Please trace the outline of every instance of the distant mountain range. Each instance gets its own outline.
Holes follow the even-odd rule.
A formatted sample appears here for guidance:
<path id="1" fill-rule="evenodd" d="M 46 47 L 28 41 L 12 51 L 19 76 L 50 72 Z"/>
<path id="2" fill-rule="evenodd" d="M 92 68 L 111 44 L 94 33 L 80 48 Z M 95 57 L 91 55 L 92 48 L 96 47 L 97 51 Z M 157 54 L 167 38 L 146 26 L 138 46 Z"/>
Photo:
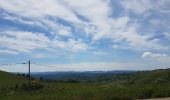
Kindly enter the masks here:
<path id="1" fill-rule="evenodd" d="M 51 80 L 68 80 L 68 79 L 72 80 L 76 80 L 89 79 L 93 79 L 93 78 L 106 76 L 109 77 L 107 76 L 112 76 L 114 74 L 124 74 L 137 72 L 138 71 L 124 70 L 115 70 L 113 71 L 87 71 L 81 72 L 73 71 L 59 72 L 55 71 L 57 72 L 37 72 L 31 73 L 31 76 L 38 79 L 41 78 Z"/>

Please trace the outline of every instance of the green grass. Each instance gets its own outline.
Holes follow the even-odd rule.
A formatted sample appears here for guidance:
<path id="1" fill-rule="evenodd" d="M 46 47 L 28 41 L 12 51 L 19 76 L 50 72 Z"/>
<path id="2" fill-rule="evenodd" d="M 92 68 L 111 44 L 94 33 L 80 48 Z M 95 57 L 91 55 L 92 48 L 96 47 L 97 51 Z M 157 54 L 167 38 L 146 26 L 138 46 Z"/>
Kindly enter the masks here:
<path id="1" fill-rule="evenodd" d="M 26 82 L 28 80 L 26 78 L 19 76 L 17 76 L 17 75 L 2 71 L 0 71 L 0 88 L 8 87 L 12 87 L 16 85 L 16 84 L 20 85 Z"/>
<path id="2" fill-rule="evenodd" d="M 170 80 L 169 76 L 170 70 L 166 69 L 167 70 L 159 70 L 148 72 L 140 72 L 131 74 L 119 75 L 114 75 L 108 78 L 106 77 L 99 78 L 102 80 L 106 80 L 99 83 L 100 82 L 86 83 L 70 83 L 50 82 L 43 82 L 35 80 L 37 85 L 38 84 L 43 84 L 44 86 L 43 88 L 39 89 L 32 89 L 30 90 L 22 88 L 23 84 L 28 82 L 26 78 L 8 73 L 4 72 L 0 72 L 0 100 L 134 100 L 138 98 L 149 98 L 162 97 L 166 97 L 170 96 Z M 17 83 L 18 87 L 16 88 L 15 86 Z M 36 83 L 31 83 L 34 84 Z"/>

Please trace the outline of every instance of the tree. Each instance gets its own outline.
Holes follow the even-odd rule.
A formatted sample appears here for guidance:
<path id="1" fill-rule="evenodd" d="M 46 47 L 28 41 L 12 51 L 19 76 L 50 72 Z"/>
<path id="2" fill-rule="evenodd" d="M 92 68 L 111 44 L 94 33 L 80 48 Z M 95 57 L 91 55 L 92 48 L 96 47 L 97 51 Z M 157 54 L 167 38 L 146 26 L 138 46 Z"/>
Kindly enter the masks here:
<path id="1" fill-rule="evenodd" d="M 44 81 L 44 78 L 42 77 L 40 77 L 40 81 Z"/>

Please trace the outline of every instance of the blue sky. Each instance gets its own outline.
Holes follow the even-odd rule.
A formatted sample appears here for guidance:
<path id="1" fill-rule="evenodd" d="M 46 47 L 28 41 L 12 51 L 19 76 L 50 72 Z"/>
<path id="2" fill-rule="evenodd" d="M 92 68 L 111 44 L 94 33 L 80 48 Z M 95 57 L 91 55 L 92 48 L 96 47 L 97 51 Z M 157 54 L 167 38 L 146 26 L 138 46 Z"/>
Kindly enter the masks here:
<path id="1" fill-rule="evenodd" d="M 30 59 L 33 62 L 51 65 L 55 67 L 44 67 L 36 65 L 32 66 L 32 71 L 68 71 L 75 70 L 73 71 L 112 70 L 143 70 L 163 68 L 168 68 L 170 64 L 170 0 L 83 0 L 21 0 L 0 0 L 0 63 L 12 63 L 25 62 Z M 0 70 L 11 71 L 26 71 L 27 67 L 22 65 L 16 65 L 14 66 L 0 66 Z"/>

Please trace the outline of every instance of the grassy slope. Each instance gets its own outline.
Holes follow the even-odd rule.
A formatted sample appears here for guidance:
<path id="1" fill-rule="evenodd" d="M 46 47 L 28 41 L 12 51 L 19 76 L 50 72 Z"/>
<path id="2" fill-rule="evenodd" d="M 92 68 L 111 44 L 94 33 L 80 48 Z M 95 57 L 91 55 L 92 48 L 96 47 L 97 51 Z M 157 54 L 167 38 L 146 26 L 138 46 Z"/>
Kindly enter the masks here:
<path id="1" fill-rule="evenodd" d="M 4 89 L 6 90 L 1 89 L 0 92 L 0 100 L 52 100 L 132 100 L 136 98 L 146 98 L 159 97 L 163 97 L 170 96 L 170 69 L 165 69 L 167 70 L 158 70 L 150 72 L 141 72 L 130 74 L 124 75 L 120 75 L 112 76 L 108 78 L 101 78 L 101 80 L 111 80 L 111 81 L 104 83 L 74 83 L 58 83 L 52 82 L 48 83 L 44 82 L 43 83 L 45 87 L 43 89 L 31 91 L 28 91 L 20 89 Z M 4 72 L 0 72 L 0 87 L 2 87 L 6 86 L 10 87 L 16 84 L 20 84 L 24 82 L 28 82 L 25 79 L 25 78 Z"/>
<path id="2" fill-rule="evenodd" d="M 19 76 L 17 76 L 17 75 L 2 71 L 0 71 L 0 88 L 7 87 L 12 87 L 16 85 L 17 83 L 19 85 L 26 82 L 26 78 Z"/>

